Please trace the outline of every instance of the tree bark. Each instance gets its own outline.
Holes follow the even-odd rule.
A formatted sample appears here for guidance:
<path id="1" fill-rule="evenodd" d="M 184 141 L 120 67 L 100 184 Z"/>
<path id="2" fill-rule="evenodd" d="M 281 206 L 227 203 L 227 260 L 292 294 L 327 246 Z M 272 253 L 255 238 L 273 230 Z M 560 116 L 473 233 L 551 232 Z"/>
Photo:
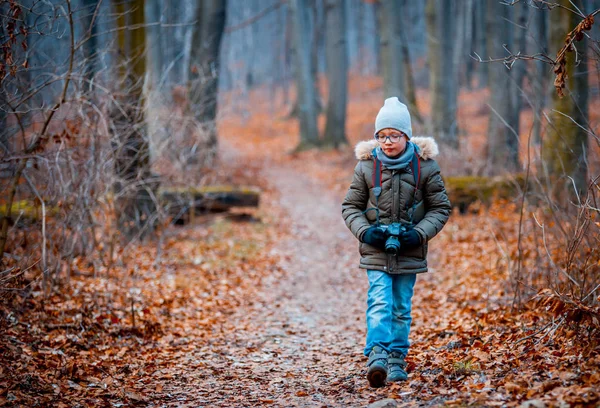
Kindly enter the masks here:
<path id="1" fill-rule="evenodd" d="M 552 94 L 552 105 L 553 111 L 549 113 L 550 125 L 542 144 L 542 164 L 546 174 L 552 182 L 552 193 L 559 203 L 566 206 L 569 200 L 576 201 L 576 192 L 582 195 L 587 189 L 587 166 L 586 162 L 588 146 L 588 134 L 578 126 L 588 128 L 588 80 L 586 72 L 586 64 L 582 62 L 576 67 L 576 52 L 566 52 L 567 61 L 565 68 L 567 73 L 566 86 L 564 92 L 565 96 L 561 98 L 555 90 Z M 552 52 L 557 51 L 561 48 L 569 31 L 579 23 L 579 18 L 574 14 L 559 8 L 550 11 L 550 21 L 549 44 Z M 574 44 L 579 49 L 578 54 L 585 49 L 585 35 L 583 40 Z M 570 7 L 570 0 L 559 0 L 560 4 Z M 581 7 L 580 2 L 575 3 Z"/>
<path id="2" fill-rule="evenodd" d="M 207 142 L 201 154 L 200 161 L 209 164 L 216 155 L 218 140 L 216 127 L 217 99 L 220 66 L 219 59 L 221 42 L 225 25 L 226 13 L 226 2 L 221 0 L 203 0 L 197 4 L 195 16 L 196 23 L 193 29 L 192 39 L 191 56 L 190 81 L 188 87 L 190 106 L 191 110 L 201 127 L 207 134 Z"/>
<path id="3" fill-rule="evenodd" d="M 285 30 L 284 37 L 284 54 L 283 58 L 284 72 L 283 97 L 283 102 L 286 106 L 290 104 L 290 100 L 289 89 L 293 70 L 292 67 L 292 63 L 294 53 L 293 49 L 294 45 L 292 29 L 293 27 L 293 18 L 291 10 L 288 5 L 285 9 L 285 20 L 284 24 Z"/>
<path id="4" fill-rule="evenodd" d="M 346 37 L 346 13 L 345 0 L 326 0 L 326 62 L 329 91 L 326 116 L 326 125 L 323 140 L 324 144 L 336 147 L 347 143 L 345 132 L 347 97 L 348 61 Z"/>
<path id="5" fill-rule="evenodd" d="M 514 99 L 511 94 L 512 83 L 509 70 L 501 63 L 494 63 L 489 66 L 490 112 L 488 127 L 488 136 L 487 153 L 490 174 L 498 174 L 506 171 L 515 172 L 519 167 L 518 125 L 514 121 Z M 509 50 L 513 48 L 512 31 L 509 24 L 511 7 L 497 2 L 490 2 L 486 4 L 487 10 L 486 18 L 488 30 L 487 48 L 491 58 L 502 58 L 506 53 L 502 44 L 506 44 Z"/>
<path id="6" fill-rule="evenodd" d="M 452 63 L 456 73 L 457 80 L 460 86 L 462 78 L 462 65 L 466 51 L 464 46 L 466 37 L 466 3 L 464 0 L 454 2 L 453 7 L 453 11 L 450 15 L 455 15 L 454 29 L 455 35 L 452 58 Z"/>
<path id="7" fill-rule="evenodd" d="M 465 58 L 464 83 L 468 89 L 471 89 L 475 62 L 471 56 L 474 49 L 474 44 L 475 24 L 474 13 L 475 9 L 474 4 L 474 0 L 467 0 L 465 6 L 465 39 L 464 43 L 465 51 L 462 56 Z"/>
<path id="8" fill-rule="evenodd" d="M 398 22 L 401 17 L 400 4 L 397 0 L 381 0 L 378 11 L 381 58 L 381 66 L 384 85 L 384 98 L 396 96 L 401 100 L 406 101 L 407 100 L 404 87 L 404 66 L 402 62 L 402 41 L 400 30 L 404 29 Z"/>
<path id="9" fill-rule="evenodd" d="M 458 90 L 456 68 L 454 63 L 453 42 L 453 30 L 452 19 L 447 17 L 452 13 L 452 0 L 427 0 L 426 15 L 428 38 L 428 49 L 430 78 L 431 118 L 434 136 L 446 145 L 454 148 L 458 148 L 458 130 L 456 116 Z"/>
<path id="10" fill-rule="evenodd" d="M 490 2 L 482 1 L 477 1 L 475 7 L 475 16 L 476 14 L 475 22 L 476 50 L 477 54 L 483 58 L 489 54 L 487 47 L 487 38 L 488 34 L 487 30 L 486 19 L 487 14 L 486 9 Z M 488 86 L 489 78 L 489 70 L 490 64 L 484 63 L 479 63 L 476 70 L 478 79 L 477 84 L 478 88 L 483 88 Z"/>
<path id="11" fill-rule="evenodd" d="M 119 49 L 120 82 L 118 87 L 120 91 L 115 98 L 117 102 L 112 107 L 110 114 L 112 121 L 111 130 L 117 180 L 115 184 L 115 208 L 117 216 L 117 225 L 123 236 L 129 239 L 145 235 L 153 230 L 156 221 L 155 217 L 156 209 L 153 199 L 156 186 L 149 182 L 150 175 L 149 146 L 147 138 L 144 110 L 143 83 L 146 72 L 145 50 L 146 38 L 143 0 L 134 0 L 126 4 L 119 0 L 115 0 L 115 8 L 118 14 L 117 21 L 117 42 Z M 128 16 L 130 25 L 129 29 L 130 35 L 126 37 L 126 16 Z"/>
<path id="12" fill-rule="evenodd" d="M 300 125 L 300 132 L 301 140 L 297 149 L 300 150 L 311 147 L 316 146 L 319 142 L 317 123 L 317 112 L 314 79 L 311 69 L 311 55 L 308 12 L 309 8 L 308 0 L 291 0 L 289 4 L 292 13 L 293 25 L 293 30 L 296 79 L 298 114 Z"/>
<path id="13" fill-rule="evenodd" d="M 98 37 L 97 20 L 100 14 L 96 13 L 98 5 L 98 0 L 83 0 L 83 5 L 85 9 L 84 14 L 84 52 L 85 58 L 84 77 L 87 81 L 85 88 L 91 91 L 93 88 L 93 80 L 96 73 L 96 54 L 98 50 Z"/>
<path id="14" fill-rule="evenodd" d="M 548 97 L 548 83 L 549 73 L 551 69 L 544 61 L 535 61 L 535 76 L 532 81 L 534 94 L 532 97 L 534 106 L 533 136 L 533 140 L 535 144 L 539 145 L 541 141 L 541 134 L 543 119 L 543 111 L 546 106 L 546 102 Z M 537 35 L 537 42 L 538 46 L 533 53 L 541 52 L 547 55 L 548 49 L 548 37 L 547 33 L 548 25 L 548 12 L 536 12 L 535 23 L 535 31 Z"/>
<path id="15" fill-rule="evenodd" d="M 515 64 L 511 72 L 512 81 L 511 82 L 511 94 L 513 110 L 512 118 L 510 123 L 513 123 L 515 131 L 519 134 L 520 128 L 520 115 L 523 104 L 523 83 L 526 73 L 526 65 L 524 61 L 520 61 L 520 63 Z M 510 50 L 514 53 L 520 52 L 526 54 L 527 27 L 528 11 L 530 7 L 526 4 L 516 4 L 513 12 L 518 16 L 517 27 L 512 27 L 515 36 L 514 43 L 517 48 L 516 50 Z M 512 138 L 509 141 L 517 144 L 518 151 L 518 139 Z"/>
<path id="16" fill-rule="evenodd" d="M 418 108 L 416 96 L 416 89 L 413 74 L 410 55 L 409 42 L 405 29 L 401 29 L 399 32 L 401 40 L 402 56 L 402 60 L 404 71 L 403 85 L 406 92 L 406 99 L 412 116 L 418 124 L 423 124 L 423 120 Z M 407 15 L 406 10 L 409 8 L 405 0 L 402 4 L 403 15 Z M 405 19 L 403 19 L 404 25 L 408 26 L 409 22 Z"/>
<path id="17" fill-rule="evenodd" d="M 314 93 L 316 100 L 315 100 L 317 111 L 317 115 L 323 111 L 323 104 L 320 97 L 318 82 L 319 74 L 319 65 L 321 52 L 323 47 L 321 41 L 324 35 L 326 29 L 325 24 L 325 20 L 323 16 L 322 2 L 327 0 L 312 0 L 311 11 L 312 9 L 312 30 L 311 53 L 311 72 L 314 79 L 314 86 L 315 88 Z"/>
<path id="18" fill-rule="evenodd" d="M 12 150 L 10 144 L 9 132 L 7 125 L 7 113 L 8 107 L 6 104 L 4 93 L 0 95 L 0 157 L 8 157 L 8 156 Z"/>
<path id="19" fill-rule="evenodd" d="M 149 67 L 148 71 L 150 84 L 149 84 L 152 89 L 156 88 L 160 81 L 163 67 L 163 52 L 161 42 L 161 37 L 162 33 L 161 26 L 162 15 L 161 10 L 161 0 L 147 0 L 146 17 L 149 25 L 148 29 L 147 44 Z"/>

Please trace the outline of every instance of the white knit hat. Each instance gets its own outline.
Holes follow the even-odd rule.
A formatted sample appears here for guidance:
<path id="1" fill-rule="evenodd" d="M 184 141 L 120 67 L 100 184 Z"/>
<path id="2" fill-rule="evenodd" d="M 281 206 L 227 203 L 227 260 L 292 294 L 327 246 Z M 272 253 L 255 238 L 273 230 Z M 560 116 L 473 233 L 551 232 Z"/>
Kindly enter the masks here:
<path id="1" fill-rule="evenodd" d="M 380 110 L 375 121 L 375 135 L 381 130 L 387 128 L 392 128 L 401 131 L 406 134 L 409 140 L 412 136 L 411 118 L 407 106 L 399 101 L 397 97 L 390 97 L 385 100 L 384 105 Z"/>

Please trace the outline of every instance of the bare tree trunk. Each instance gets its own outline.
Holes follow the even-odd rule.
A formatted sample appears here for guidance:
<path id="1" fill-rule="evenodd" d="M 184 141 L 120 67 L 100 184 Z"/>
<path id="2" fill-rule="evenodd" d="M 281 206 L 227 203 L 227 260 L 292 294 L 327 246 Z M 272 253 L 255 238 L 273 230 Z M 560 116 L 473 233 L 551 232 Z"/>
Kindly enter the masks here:
<path id="1" fill-rule="evenodd" d="M 181 0 L 160 0 L 161 10 L 165 22 L 167 26 L 162 28 L 161 47 L 164 53 L 164 58 L 167 63 L 168 72 L 166 73 L 169 84 L 176 84 L 181 83 L 181 73 L 178 69 L 178 55 L 180 51 L 180 48 L 177 44 L 177 40 L 176 31 L 177 27 L 173 26 L 178 22 L 181 9 Z"/>
<path id="2" fill-rule="evenodd" d="M 412 68 L 412 65 L 410 56 L 409 43 L 405 30 L 401 29 L 399 32 L 401 41 L 402 53 L 402 60 L 404 71 L 404 79 L 403 84 L 406 91 L 406 100 L 411 112 L 411 115 L 418 124 L 423 124 L 423 120 L 418 108 L 416 97 L 416 92 Z M 403 15 L 409 14 L 405 12 L 408 8 L 406 1 L 402 2 Z M 404 24 L 409 24 L 408 20 L 403 19 Z"/>
<path id="3" fill-rule="evenodd" d="M 326 55 L 327 75 L 329 87 L 329 93 L 326 117 L 326 124 L 323 142 L 336 147 L 347 143 L 345 132 L 347 97 L 348 61 L 346 37 L 346 13 L 345 0 L 326 0 Z"/>
<path id="4" fill-rule="evenodd" d="M 526 63 L 515 64 L 511 74 L 513 80 L 511 84 L 511 94 L 513 110 L 512 118 L 510 122 L 514 124 L 514 128 L 517 134 L 519 134 L 520 128 L 520 115 L 523 104 L 523 83 L 526 73 Z M 510 50 L 515 53 L 520 52 L 526 54 L 527 24 L 529 5 L 525 4 L 517 4 L 513 12 L 518 15 L 517 27 L 512 27 L 515 36 L 514 43 L 518 48 L 515 50 Z M 519 138 L 509 138 L 509 144 L 517 146 L 511 146 L 509 150 L 519 150 Z"/>
<path id="5" fill-rule="evenodd" d="M 379 14 L 379 30 L 381 50 L 381 67 L 383 76 L 384 88 L 384 97 L 398 96 L 402 101 L 408 101 L 404 92 L 404 66 L 402 62 L 402 42 L 400 32 L 402 25 L 398 23 L 401 17 L 400 4 L 397 0 L 381 0 L 378 10 Z"/>
<path id="6" fill-rule="evenodd" d="M 519 167 L 518 130 L 514 121 L 514 101 L 510 91 L 512 83 L 508 69 L 501 63 L 490 64 L 489 71 L 490 101 L 490 113 L 488 127 L 488 141 L 487 150 L 489 169 L 492 174 L 497 174 L 504 171 L 515 172 Z M 492 58 L 501 58 L 506 54 L 502 44 L 507 44 L 508 48 L 512 50 L 512 31 L 509 25 L 511 6 L 495 2 L 486 3 L 487 9 L 487 36 L 488 40 L 487 47 Z"/>
<path id="7" fill-rule="evenodd" d="M 162 31 L 160 26 L 162 13 L 161 12 L 161 0 L 147 0 L 146 17 L 149 25 L 148 30 L 147 43 L 149 67 L 148 71 L 151 89 L 155 89 L 160 82 L 163 65 L 162 59 L 164 54 L 162 48 L 161 39 Z"/>
<path id="8" fill-rule="evenodd" d="M 10 140 L 7 119 L 9 107 L 6 100 L 6 92 L 4 92 L 4 88 L 0 88 L 3 92 L 0 92 L 0 157 L 6 157 L 11 153 L 12 149 L 10 145 L 11 141 Z M 4 24 L 0 24 L 0 38 L 5 38 L 5 31 Z M 3 253 L 0 253 L 0 264 L 3 257 Z M 3 7 L 0 7 L 0 11 L 4 13 L 5 11 Z M 10 167 L 10 164 L 6 165 Z"/>
<path id="9" fill-rule="evenodd" d="M 375 36 L 374 49 L 374 59 L 377 63 L 375 65 L 375 74 L 383 76 L 383 71 L 382 67 L 384 62 L 384 57 L 382 53 L 382 47 L 381 28 L 379 24 L 380 19 L 380 15 L 382 6 L 378 1 L 372 4 L 374 9 L 373 16 L 373 26 L 377 28 L 374 32 Z"/>
<path id="10" fill-rule="evenodd" d="M 161 40 L 162 31 L 161 26 L 162 15 L 161 10 L 161 0 L 147 0 L 146 3 L 145 15 L 148 26 L 146 42 L 147 58 L 146 107 L 147 111 L 146 122 L 150 153 L 150 159 L 152 163 L 158 156 L 157 148 L 163 140 L 170 137 L 162 130 L 165 129 L 159 113 L 165 100 L 165 92 L 161 92 L 160 85 L 163 66 L 163 52 Z"/>
<path id="11" fill-rule="evenodd" d="M 465 36 L 463 57 L 465 58 L 464 83 L 468 89 L 471 89 L 475 61 L 470 56 L 474 49 L 474 36 L 475 30 L 474 13 L 475 9 L 474 4 L 474 0 L 467 0 L 465 6 Z"/>
<path id="12" fill-rule="evenodd" d="M 452 13 L 452 0 L 428 0 L 426 10 L 428 38 L 428 51 L 430 66 L 430 94 L 432 110 L 431 117 L 434 135 L 443 143 L 454 148 L 458 148 L 458 132 L 456 116 L 458 86 L 457 83 L 456 68 L 454 64 L 453 40 L 452 36 L 453 30 L 452 19 L 447 17 Z"/>
<path id="13" fill-rule="evenodd" d="M 459 85 L 461 84 L 462 76 L 462 66 L 464 62 L 464 58 L 467 50 L 464 47 L 466 35 L 466 3 L 464 0 L 454 2 L 453 7 L 454 12 L 450 15 L 456 16 L 454 25 L 456 36 L 453 42 L 454 42 L 452 59 L 452 63 L 454 67 Z"/>
<path id="14" fill-rule="evenodd" d="M 120 51 L 120 80 L 119 89 L 121 93 L 117 94 L 116 103 L 109 112 L 114 124 L 111 128 L 115 158 L 115 168 L 117 179 L 115 186 L 117 225 L 122 234 L 129 239 L 149 233 L 154 228 L 156 207 L 153 201 L 155 186 L 148 182 L 150 175 L 149 151 L 144 114 L 143 82 L 146 72 L 145 50 L 146 38 L 143 0 L 135 0 L 126 4 L 118 0 L 114 0 L 118 15 L 117 22 L 119 29 L 117 33 L 117 41 Z M 130 28 L 129 45 L 125 33 L 127 15 L 129 16 Z"/>
<path id="15" fill-rule="evenodd" d="M 311 69 L 311 56 L 309 26 L 309 17 L 308 13 L 309 7 L 308 0 L 291 0 L 289 4 L 292 12 L 293 20 L 293 31 L 295 54 L 296 83 L 297 93 L 298 115 L 300 123 L 300 132 L 301 140 L 297 149 L 301 150 L 307 148 L 317 145 L 319 141 L 317 123 L 317 113 L 314 79 Z"/>
<path id="16" fill-rule="evenodd" d="M 546 106 L 546 102 L 548 95 L 548 83 L 549 73 L 551 69 L 544 61 L 535 61 L 535 76 L 532 81 L 533 87 L 534 118 L 533 127 L 533 139 L 535 144 L 541 143 L 541 132 L 543 120 L 543 111 Z M 547 33 L 548 25 L 548 13 L 544 12 L 536 12 L 535 23 L 535 31 L 537 35 L 537 45 L 535 52 L 541 52 L 547 54 L 548 48 L 548 37 Z"/>
<path id="17" fill-rule="evenodd" d="M 490 54 L 487 48 L 487 38 L 489 34 L 487 29 L 486 18 L 487 12 L 486 10 L 490 2 L 482 1 L 476 1 L 475 12 L 476 16 L 475 20 L 476 44 L 476 51 L 479 56 L 483 57 Z M 489 78 L 489 70 L 490 64 L 485 63 L 481 63 L 477 65 L 478 88 L 483 88 L 488 86 Z"/>
<path id="18" fill-rule="evenodd" d="M 291 8 L 287 5 L 285 15 L 285 36 L 284 59 L 285 74 L 284 78 L 283 101 L 286 106 L 290 104 L 290 98 L 289 94 L 290 82 L 292 68 L 292 63 L 294 51 L 293 50 L 294 45 L 293 36 L 293 18 Z"/>
<path id="19" fill-rule="evenodd" d="M 588 98 L 586 64 L 581 64 L 577 67 L 575 63 L 575 52 L 566 53 L 566 62 L 565 69 L 567 73 L 566 86 L 564 92 L 565 96 L 561 98 L 555 90 L 552 94 L 552 104 L 553 112 L 549 112 L 550 125 L 542 145 L 542 164 L 546 174 L 552 181 L 553 196 L 563 205 L 567 205 L 569 199 L 576 201 L 576 196 L 573 187 L 573 183 L 580 194 L 587 190 L 587 166 L 588 134 L 578 126 L 588 127 Z M 551 50 L 559 50 L 564 43 L 565 37 L 569 32 L 579 21 L 574 14 L 559 8 L 550 11 L 550 23 L 549 44 Z M 585 50 L 585 35 L 583 40 L 574 44 L 578 49 Z M 559 0 L 560 4 L 568 7 L 571 5 L 569 0 Z M 581 5 L 580 1 L 575 4 Z"/>
<path id="20" fill-rule="evenodd" d="M 198 3 L 196 10 L 196 23 L 194 27 L 192 36 L 190 82 L 188 87 L 190 106 L 196 119 L 208 136 L 204 151 L 199 159 L 203 162 L 209 163 L 216 155 L 218 142 L 216 125 L 218 84 L 220 67 L 219 60 L 220 47 L 226 20 L 226 2 L 221 0 L 204 0 Z"/>
<path id="21" fill-rule="evenodd" d="M 323 111 L 323 104 L 320 97 L 318 82 L 319 75 L 319 66 L 320 42 L 324 35 L 326 27 L 325 26 L 325 20 L 322 15 L 322 2 L 327 0 L 311 0 L 312 2 L 311 6 L 312 14 L 312 27 L 311 56 L 311 70 L 314 81 L 314 86 L 315 88 L 314 93 L 316 100 L 317 115 Z"/>
<path id="22" fill-rule="evenodd" d="M 92 90 L 93 79 L 96 73 L 96 62 L 98 47 L 98 35 L 97 22 L 98 16 L 96 12 L 98 5 L 98 0 L 83 0 L 84 12 L 84 29 L 85 34 L 83 35 L 85 43 L 84 48 L 85 62 L 84 73 L 84 77 L 88 82 L 86 88 Z"/>
<path id="23" fill-rule="evenodd" d="M 11 151 L 9 134 L 7 124 L 7 111 L 8 107 L 6 104 L 4 93 L 0 94 L 0 157 L 6 157 Z"/>

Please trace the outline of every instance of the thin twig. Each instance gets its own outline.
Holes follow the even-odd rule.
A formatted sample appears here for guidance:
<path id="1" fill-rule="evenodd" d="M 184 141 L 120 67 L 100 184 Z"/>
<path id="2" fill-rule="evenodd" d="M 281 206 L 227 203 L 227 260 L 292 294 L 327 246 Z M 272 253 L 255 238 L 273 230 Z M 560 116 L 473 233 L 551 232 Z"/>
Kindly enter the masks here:
<path id="1" fill-rule="evenodd" d="M 27 182 L 29 186 L 32 191 L 36 196 L 40 202 L 42 206 L 42 264 L 43 282 L 44 294 L 47 290 L 47 275 L 48 271 L 47 260 L 47 250 L 46 227 L 46 208 L 44 200 L 39 193 L 37 189 L 28 176 L 24 171 L 23 176 Z"/>

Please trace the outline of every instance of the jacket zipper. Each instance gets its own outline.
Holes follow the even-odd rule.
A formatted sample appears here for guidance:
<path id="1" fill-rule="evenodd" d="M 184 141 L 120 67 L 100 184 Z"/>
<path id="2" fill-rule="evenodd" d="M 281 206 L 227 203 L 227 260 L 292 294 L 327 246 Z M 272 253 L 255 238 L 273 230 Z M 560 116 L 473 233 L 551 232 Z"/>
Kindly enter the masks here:
<path id="1" fill-rule="evenodd" d="M 398 222 L 398 218 L 399 216 L 397 206 L 398 208 L 398 204 L 397 200 L 399 195 L 397 179 L 396 177 L 397 171 L 393 169 L 392 174 L 392 219 L 394 223 Z"/>

